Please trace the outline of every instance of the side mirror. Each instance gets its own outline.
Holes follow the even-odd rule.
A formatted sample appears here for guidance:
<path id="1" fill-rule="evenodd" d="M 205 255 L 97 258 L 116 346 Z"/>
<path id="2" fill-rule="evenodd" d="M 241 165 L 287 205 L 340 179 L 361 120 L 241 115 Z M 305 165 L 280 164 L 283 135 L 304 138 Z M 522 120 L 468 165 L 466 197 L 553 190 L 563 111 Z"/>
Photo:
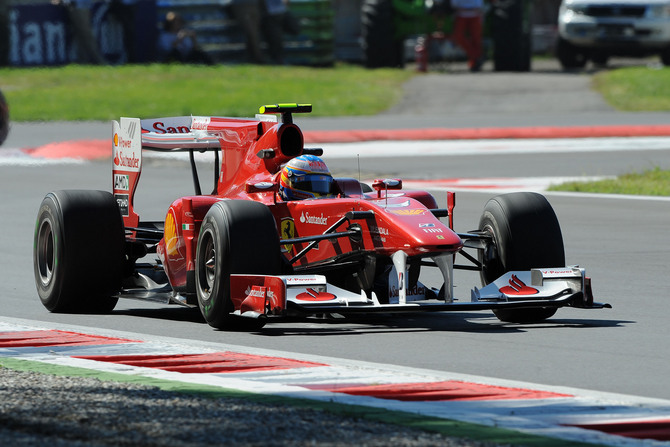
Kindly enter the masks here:
<path id="1" fill-rule="evenodd" d="M 278 183 L 274 182 L 260 182 L 256 183 L 247 183 L 245 186 L 245 191 L 248 193 L 261 193 L 274 192 L 278 191 Z"/>
<path id="2" fill-rule="evenodd" d="M 402 190 L 402 179 L 375 179 L 372 185 L 373 189 L 377 191 L 379 197 L 381 197 L 381 192 L 391 190 Z"/>

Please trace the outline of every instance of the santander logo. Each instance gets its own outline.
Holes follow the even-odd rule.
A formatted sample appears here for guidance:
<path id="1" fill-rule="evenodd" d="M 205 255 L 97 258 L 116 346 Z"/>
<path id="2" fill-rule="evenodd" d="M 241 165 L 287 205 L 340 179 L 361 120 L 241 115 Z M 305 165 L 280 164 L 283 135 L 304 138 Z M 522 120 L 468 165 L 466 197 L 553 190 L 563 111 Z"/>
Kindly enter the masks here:
<path id="1" fill-rule="evenodd" d="M 329 223 L 327 222 L 328 218 L 326 216 L 325 218 L 322 212 L 320 216 L 311 215 L 306 212 L 304 212 L 303 214 L 302 212 L 300 219 L 299 219 L 301 223 L 305 223 L 322 225 L 326 225 Z"/>
<path id="2" fill-rule="evenodd" d="M 113 161 L 116 166 L 132 168 L 139 169 L 140 158 L 136 157 L 134 152 L 129 156 L 124 155 L 122 151 L 117 151 Z"/>
<path id="3" fill-rule="evenodd" d="M 537 289 L 528 286 L 515 275 L 513 275 L 509 281 L 510 285 L 500 288 L 501 292 L 507 295 L 533 295 L 539 293 Z"/>

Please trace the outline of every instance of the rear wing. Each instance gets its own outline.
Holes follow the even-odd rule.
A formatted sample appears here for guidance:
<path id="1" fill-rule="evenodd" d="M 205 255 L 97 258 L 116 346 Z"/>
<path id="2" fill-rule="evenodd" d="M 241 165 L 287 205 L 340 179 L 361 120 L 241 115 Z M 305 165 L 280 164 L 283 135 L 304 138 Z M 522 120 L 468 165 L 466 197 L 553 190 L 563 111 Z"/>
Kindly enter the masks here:
<path id="1" fill-rule="evenodd" d="M 307 113 L 311 111 L 311 105 L 303 104 L 277 104 L 261 107 L 255 118 L 236 118 L 188 116 L 145 119 L 121 117 L 119 121 L 113 121 L 113 155 L 112 178 L 113 192 L 122 214 L 126 228 L 133 228 L 139 226 L 139 217 L 134 210 L 134 196 L 142 169 L 142 153 L 144 149 L 163 152 L 189 152 L 194 186 L 196 195 L 202 195 L 193 151 L 214 153 L 214 191 L 217 191 L 217 181 L 224 182 L 232 179 L 234 168 L 225 176 L 219 161 L 219 151 L 227 151 L 226 162 L 236 169 L 244 155 L 240 148 L 251 148 L 261 136 L 265 137 L 266 130 L 278 123 L 278 113 L 287 131 L 271 133 L 262 149 L 269 145 L 281 147 L 280 153 L 286 151 L 286 155 L 303 153 L 303 140 L 301 132 L 292 123 L 292 113 Z M 261 150 L 262 158 L 273 158 L 275 154 L 274 149 L 270 155 L 267 150 Z M 275 165 L 284 159 L 275 157 Z"/>
<path id="2" fill-rule="evenodd" d="M 209 126 L 214 118 L 208 117 L 197 117 L 177 117 L 139 120 L 142 129 L 141 142 L 143 149 L 172 152 L 196 150 L 201 152 L 208 151 L 217 151 L 221 148 L 219 137 L 209 130 Z"/>
<path id="3" fill-rule="evenodd" d="M 112 186 L 114 195 L 124 220 L 125 228 L 133 228 L 139 226 L 139 217 L 134 208 L 134 196 L 142 168 L 142 150 L 166 152 L 189 152 L 196 196 L 201 195 L 201 190 L 193 154 L 197 152 L 214 152 L 215 160 L 215 169 L 214 178 L 218 179 L 219 161 L 219 154 L 222 138 L 225 142 L 225 131 L 234 128 L 243 128 L 256 129 L 257 124 L 261 121 L 277 122 L 277 116 L 257 115 L 255 120 L 244 119 L 189 116 L 149 119 L 129 118 L 123 117 L 118 121 L 112 121 L 113 145 Z M 249 132 L 249 138 L 255 138 L 255 133 Z"/>

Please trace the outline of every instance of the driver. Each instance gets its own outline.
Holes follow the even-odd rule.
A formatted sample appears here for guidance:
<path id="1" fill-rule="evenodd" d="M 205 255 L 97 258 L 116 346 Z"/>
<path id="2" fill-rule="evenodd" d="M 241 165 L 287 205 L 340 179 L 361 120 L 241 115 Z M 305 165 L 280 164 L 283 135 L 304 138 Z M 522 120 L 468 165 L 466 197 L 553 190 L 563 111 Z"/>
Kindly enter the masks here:
<path id="1" fill-rule="evenodd" d="M 326 197 L 332 194 L 333 184 L 334 180 L 328 168 L 322 159 L 313 155 L 301 155 L 288 162 L 282 169 L 280 173 L 279 189 L 279 193 L 282 199 L 287 201 Z"/>

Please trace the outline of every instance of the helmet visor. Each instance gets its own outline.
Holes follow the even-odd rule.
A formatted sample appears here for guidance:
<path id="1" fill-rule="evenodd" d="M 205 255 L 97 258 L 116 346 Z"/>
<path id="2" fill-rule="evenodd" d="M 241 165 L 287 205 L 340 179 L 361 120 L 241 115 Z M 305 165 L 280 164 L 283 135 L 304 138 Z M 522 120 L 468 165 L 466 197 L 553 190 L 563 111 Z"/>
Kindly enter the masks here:
<path id="1" fill-rule="evenodd" d="M 293 182 L 293 187 L 298 190 L 310 192 L 316 195 L 327 195 L 331 193 L 332 182 L 333 180 L 331 176 L 321 175 L 306 175 L 295 178 Z"/>

